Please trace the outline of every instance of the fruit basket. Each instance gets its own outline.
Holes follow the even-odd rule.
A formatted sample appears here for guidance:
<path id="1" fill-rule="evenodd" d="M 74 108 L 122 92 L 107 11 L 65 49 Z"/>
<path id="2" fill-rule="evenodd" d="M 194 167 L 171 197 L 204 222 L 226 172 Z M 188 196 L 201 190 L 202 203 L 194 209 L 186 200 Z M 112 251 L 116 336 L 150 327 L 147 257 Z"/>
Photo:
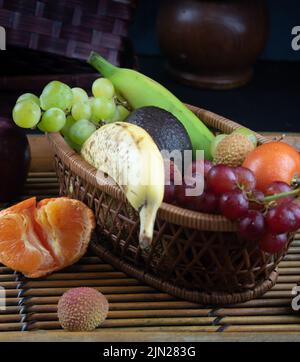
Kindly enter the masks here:
<path id="1" fill-rule="evenodd" d="M 190 301 L 205 304 L 229 304 L 242 302 L 262 295 L 274 285 L 278 276 L 277 267 L 288 248 L 276 254 L 272 255 L 259 250 L 257 244 L 245 241 L 238 236 L 236 225 L 222 216 L 195 212 L 172 205 L 163 203 L 157 215 L 153 241 L 149 250 L 143 251 L 138 245 L 139 222 L 138 213 L 129 205 L 123 193 L 110 178 L 103 177 L 100 181 L 96 169 L 87 163 L 67 145 L 60 134 L 52 134 L 48 135 L 55 157 L 55 164 L 60 186 L 60 194 L 84 201 L 94 211 L 97 221 L 97 232 L 91 246 L 94 252 L 104 260 L 117 268 L 149 285 L 173 295 Z M 230 133 L 240 125 L 213 113 L 193 106 L 188 107 L 212 130 Z M 268 142 L 265 138 L 257 134 L 259 143 Z M 293 240 L 293 234 L 289 234 L 289 242 Z"/>

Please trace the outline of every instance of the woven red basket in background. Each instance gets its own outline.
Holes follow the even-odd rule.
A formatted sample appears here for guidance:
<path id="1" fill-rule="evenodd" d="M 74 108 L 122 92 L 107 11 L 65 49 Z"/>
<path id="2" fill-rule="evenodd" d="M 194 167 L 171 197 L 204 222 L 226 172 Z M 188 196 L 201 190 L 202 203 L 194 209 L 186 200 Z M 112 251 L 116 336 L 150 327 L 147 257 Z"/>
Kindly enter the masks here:
<path id="1" fill-rule="evenodd" d="M 94 71 L 88 66 L 84 64 L 90 53 L 93 50 L 98 52 L 112 63 L 125 67 L 134 67 L 135 63 L 133 51 L 128 35 L 130 23 L 138 0 L 3 0 L 0 3 L 0 25 L 6 29 L 7 37 L 7 51 L 1 52 L 0 63 L 0 89 L 16 90 L 37 89 L 42 87 L 56 75 L 56 79 L 75 85 L 79 84 L 83 87 L 89 84 L 95 78 Z"/>
<path id="2" fill-rule="evenodd" d="M 77 59 L 86 59 L 92 49 L 97 51 L 114 64 L 120 64 L 120 58 L 128 33 L 129 25 L 132 19 L 134 9 L 136 4 L 136 0 L 64 0 L 57 1 L 49 0 L 1 0 L 0 5 L 0 24 L 7 30 L 7 44 L 14 46 L 41 51 Z"/>

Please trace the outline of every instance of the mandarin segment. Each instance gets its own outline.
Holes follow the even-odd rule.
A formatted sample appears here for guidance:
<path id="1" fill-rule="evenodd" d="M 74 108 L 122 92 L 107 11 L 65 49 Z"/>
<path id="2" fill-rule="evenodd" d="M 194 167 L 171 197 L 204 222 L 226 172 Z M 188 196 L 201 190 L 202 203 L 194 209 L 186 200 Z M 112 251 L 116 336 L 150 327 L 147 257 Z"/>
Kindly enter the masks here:
<path id="1" fill-rule="evenodd" d="M 95 220 L 92 211 L 88 208 L 80 201 L 66 198 L 59 198 L 57 199 L 44 200 L 42 203 L 38 204 L 37 211 L 37 221 L 46 232 L 45 236 L 48 247 L 52 252 L 55 259 L 64 267 L 69 265 L 75 262 L 85 253 L 91 237 L 91 234 L 95 226 Z"/>
<path id="2" fill-rule="evenodd" d="M 80 201 L 66 198 L 48 199 L 36 205 L 36 199 L 32 198 L 0 212 L 0 262 L 9 267 L 26 275 L 33 278 L 40 277 L 74 263 L 85 253 L 93 230 L 95 226 L 95 220 L 92 211 Z"/>
<path id="3" fill-rule="evenodd" d="M 0 260 L 2 263 L 15 270 L 20 271 L 27 275 L 31 275 L 34 277 L 38 277 L 42 274 L 44 274 L 46 270 L 54 268 L 55 264 L 48 250 L 45 249 L 38 238 L 34 230 L 32 220 L 32 214 L 31 210 L 26 209 L 17 213 L 12 211 L 0 213 Z"/>
<path id="4" fill-rule="evenodd" d="M 21 212 L 25 210 L 29 210 L 34 211 L 36 207 L 37 202 L 36 201 L 36 197 L 32 197 L 32 198 L 27 199 L 19 203 L 1 211 L 1 213 L 14 212 Z"/>

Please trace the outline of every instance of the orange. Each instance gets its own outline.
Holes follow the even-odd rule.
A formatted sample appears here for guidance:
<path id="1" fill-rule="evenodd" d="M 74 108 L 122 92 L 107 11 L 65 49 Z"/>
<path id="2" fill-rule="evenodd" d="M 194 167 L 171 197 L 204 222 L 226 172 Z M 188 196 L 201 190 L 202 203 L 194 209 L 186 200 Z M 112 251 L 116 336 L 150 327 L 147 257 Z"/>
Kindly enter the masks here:
<path id="1" fill-rule="evenodd" d="M 21 272 L 27 276 L 33 278 L 43 276 L 56 270 L 61 269 L 76 262 L 86 251 L 93 230 L 95 226 L 95 220 L 92 211 L 80 201 L 66 198 L 46 199 L 37 204 L 36 199 L 32 198 L 18 204 L 0 212 L 0 262 L 13 269 Z"/>
<path id="2" fill-rule="evenodd" d="M 264 192 L 269 184 L 275 181 L 282 181 L 290 184 L 292 180 L 296 175 L 300 176 L 300 156 L 295 148 L 286 143 L 278 141 L 274 141 L 259 146 L 249 153 L 244 161 L 242 166 L 251 169 L 257 178 L 257 188 Z"/>

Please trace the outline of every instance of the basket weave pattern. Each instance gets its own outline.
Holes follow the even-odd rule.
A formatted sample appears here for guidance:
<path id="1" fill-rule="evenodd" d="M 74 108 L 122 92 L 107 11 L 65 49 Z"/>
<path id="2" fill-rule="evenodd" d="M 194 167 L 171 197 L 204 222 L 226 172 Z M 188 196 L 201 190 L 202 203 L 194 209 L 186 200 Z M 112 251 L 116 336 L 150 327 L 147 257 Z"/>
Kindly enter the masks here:
<path id="1" fill-rule="evenodd" d="M 94 251 L 116 267 L 157 288 L 182 298 L 201 303 L 212 304 L 224 304 L 240 302 L 259 296 L 275 284 L 277 276 L 276 268 L 286 251 L 274 255 L 270 255 L 259 250 L 256 243 L 241 240 L 236 231 L 236 225 L 219 215 L 202 214 L 167 204 L 162 205 L 157 215 L 153 242 L 149 252 L 142 252 L 138 245 L 139 219 L 137 212 L 128 204 L 122 191 L 109 179 L 101 179 L 101 186 L 97 183 L 96 170 L 69 148 L 60 135 L 55 134 L 49 136 L 55 155 L 56 167 L 60 185 L 60 194 L 83 200 L 95 213 L 98 226 L 97 240 L 92 243 Z M 211 128 L 218 129 L 225 133 L 229 133 L 240 125 L 207 111 L 192 107 L 190 108 Z M 263 137 L 257 135 L 260 142 L 266 141 Z"/>
<path id="2" fill-rule="evenodd" d="M 137 0 L 64 0 L 60 1 L 46 0 L 1 0 L 0 5 L 0 23 L 7 31 L 7 44 L 11 45 L 60 55 L 72 58 L 86 60 L 91 50 L 98 51 L 111 62 L 115 64 L 120 64 L 120 55 L 124 47 L 124 42 L 128 34 L 129 24 L 132 18 L 134 8 Z"/>

